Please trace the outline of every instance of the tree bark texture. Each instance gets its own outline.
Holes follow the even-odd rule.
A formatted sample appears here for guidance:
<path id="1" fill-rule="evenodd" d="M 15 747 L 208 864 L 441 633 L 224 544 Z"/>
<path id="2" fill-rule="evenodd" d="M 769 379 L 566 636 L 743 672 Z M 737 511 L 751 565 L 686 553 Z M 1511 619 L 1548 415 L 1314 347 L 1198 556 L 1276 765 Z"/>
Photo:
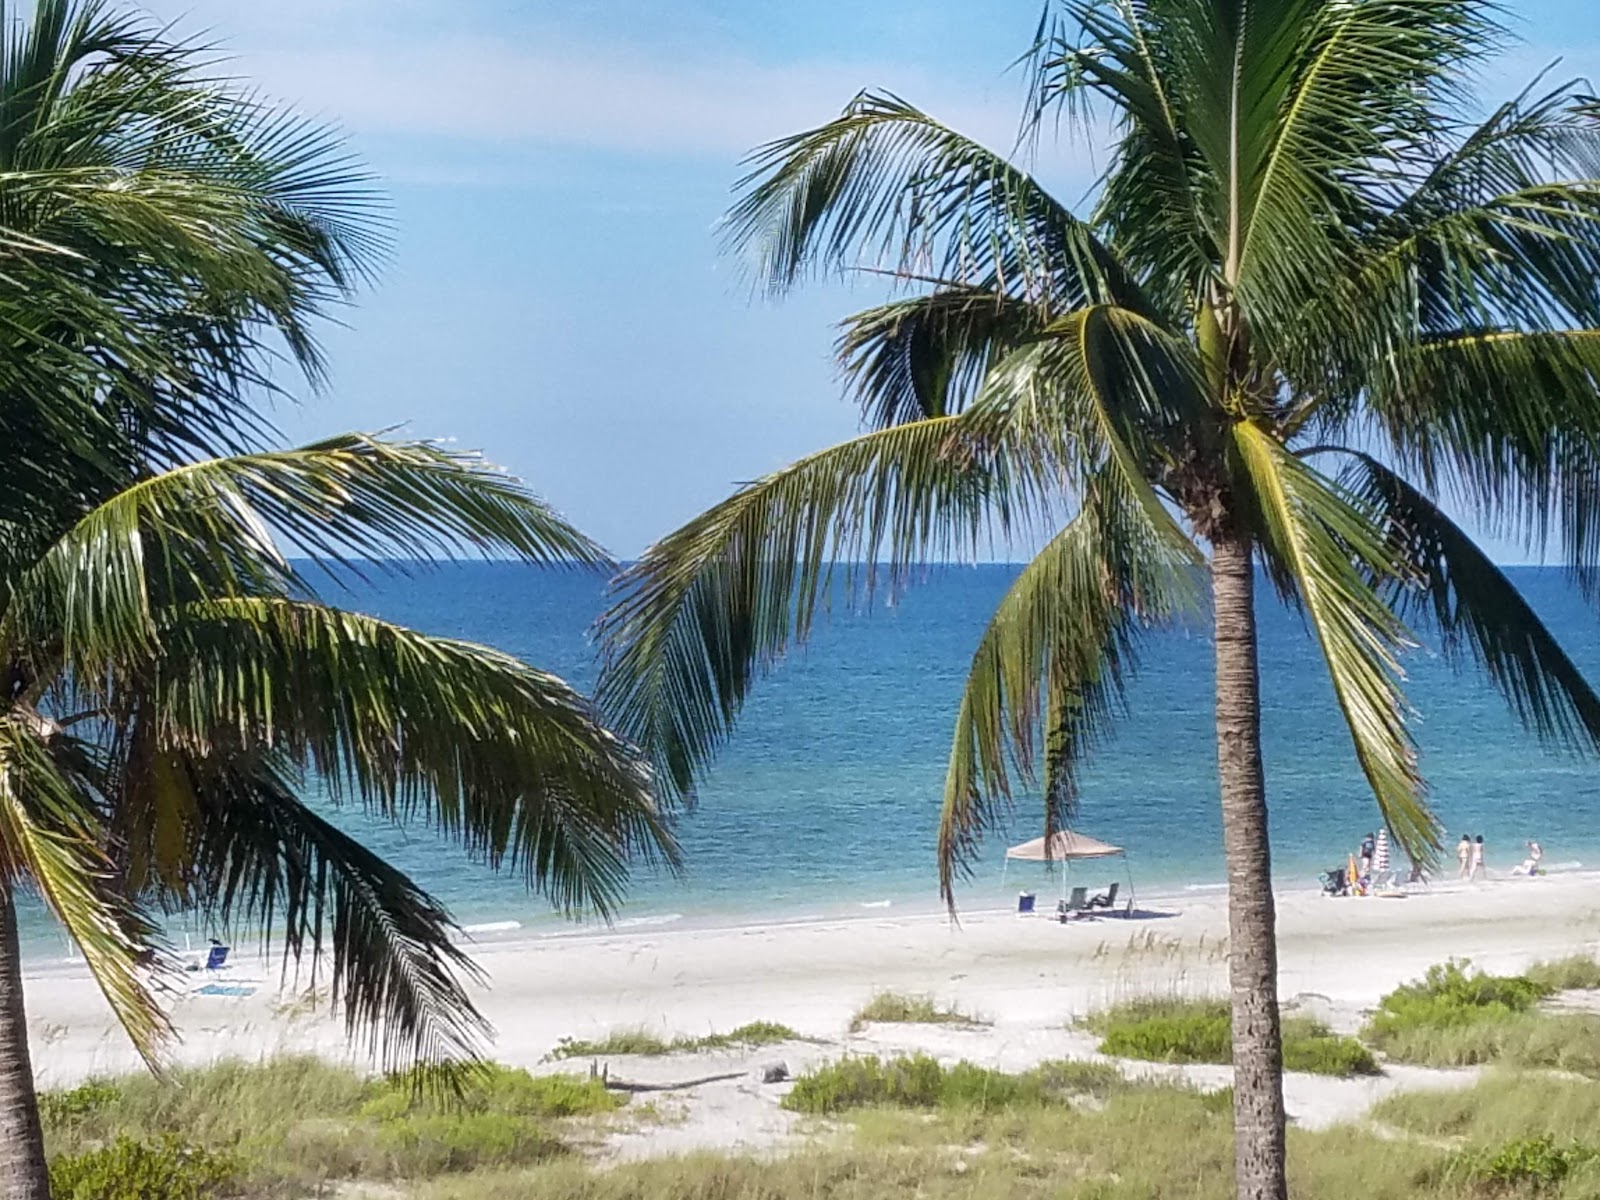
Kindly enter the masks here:
<path id="1" fill-rule="evenodd" d="M 17 916 L 12 886 L 0 880 L 0 1200 L 49 1200 L 48 1176 L 29 1047 L 23 994 Z"/>
<path id="2" fill-rule="evenodd" d="M 1261 750 L 1260 694 L 1252 558 L 1248 544 L 1225 537 L 1214 540 L 1212 561 L 1216 674 L 1216 728 L 1229 905 L 1229 953 L 1233 1051 L 1236 1191 L 1239 1200 L 1286 1200 L 1285 1113 L 1282 1084 L 1282 1050 L 1278 1002 L 1274 899 L 1271 884 L 1268 821 Z"/>

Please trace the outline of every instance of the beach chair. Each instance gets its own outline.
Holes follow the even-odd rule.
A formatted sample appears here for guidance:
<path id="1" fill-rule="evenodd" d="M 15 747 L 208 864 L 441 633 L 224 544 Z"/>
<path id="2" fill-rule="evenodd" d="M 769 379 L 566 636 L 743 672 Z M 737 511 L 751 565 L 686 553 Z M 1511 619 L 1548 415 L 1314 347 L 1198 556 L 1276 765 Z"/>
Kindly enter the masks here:
<path id="1" fill-rule="evenodd" d="M 226 964 L 230 947 L 213 941 L 204 964 L 204 970 L 209 972 L 221 970 Z"/>
<path id="2" fill-rule="evenodd" d="M 1106 892 L 1095 896 L 1088 901 L 1087 905 L 1088 909 L 1111 909 L 1115 905 L 1121 881 L 1114 881 Z"/>
<path id="3" fill-rule="evenodd" d="M 1063 923 L 1076 917 L 1089 914 L 1089 907 L 1086 887 L 1074 887 L 1067 898 L 1058 902 L 1057 913 L 1059 921 Z"/>

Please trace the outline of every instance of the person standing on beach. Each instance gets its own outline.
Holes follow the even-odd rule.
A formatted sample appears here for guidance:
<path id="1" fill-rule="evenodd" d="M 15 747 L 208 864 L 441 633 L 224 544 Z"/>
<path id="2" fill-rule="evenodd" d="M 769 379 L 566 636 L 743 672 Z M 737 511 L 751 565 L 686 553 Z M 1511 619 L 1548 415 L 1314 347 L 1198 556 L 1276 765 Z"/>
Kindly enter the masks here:
<path id="1" fill-rule="evenodd" d="M 1364 837 L 1360 845 L 1359 855 L 1360 865 L 1360 874 L 1363 878 L 1367 878 L 1371 875 L 1375 850 L 1375 835 L 1369 831 Z"/>
<path id="2" fill-rule="evenodd" d="M 1470 879 L 1473 843 L 1469 834 L 1463 833 L 1457 847 L 1458 867 L 1458 878 L 1462 880 Z"/>
<path id="3" fill-rule="evenodd" d="M 1481 879 L 1486 877 L 1486 870 L 1484 860 L 1485 848 L 1483 835 L 1478 834 L 1472 847 L 1472 856 L 1471 879 Z"/>

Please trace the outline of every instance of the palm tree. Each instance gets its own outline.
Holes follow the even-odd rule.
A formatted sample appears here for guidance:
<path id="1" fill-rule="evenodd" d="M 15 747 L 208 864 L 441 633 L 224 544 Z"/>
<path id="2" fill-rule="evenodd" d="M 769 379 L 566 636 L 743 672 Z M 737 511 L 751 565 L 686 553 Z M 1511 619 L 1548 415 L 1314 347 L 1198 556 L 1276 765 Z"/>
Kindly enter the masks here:
<path id="1" fill-rule="evenodd" d="M 156 1057 L 166 1023 L 150 992 L 164 966 L 154 913 L 181 905 L 222 926 L 281 938 L 288 958 L 331 959 L 331 982 L 350 1024 L 388 1064 L 455 1061 L 474 1052 L 484 1028 L 459 979 L 472 974 L 439 902 L 298 799 L 308 778 L 382 816 L 425 819 L 493 865 L 516 870 L 561 907 L 609 911 L 634 855 L 676 857 L 639 761 L 562 681 L 482 647 L 427 636 L 324 605 L 273 541 L 279 535 L 325 564 L 378 557 L 399 566 L 469 549 L 539 562 L 603 563 L 601 552 L 516 483 L 476 459 L 429 446 L 352 435 L 285 452 L 258 411 L 278 357 L 320 382 L 316 320 L 366 278 L 385 246 L 383 207 L 336 137 L 217 81 L 209 52 L 95 0 L 39 0 L 30 21 L 0 20 L 0 426 L 8 458 L 0 482 L 0 1184 L 2 1200 L 41 1200 L 48 1188 L 27 1043 L 14 901 L 19 889 L 35 889 L 65 926 L 141 1052 Z"/>
<path id="2" fill-rule="evenodd" d="M 0 1003 L 0 1196 L 13 1200 L 47 1195 L 23 1015 L 14 890 L 31 883 L 74 939 L 115 1012 L 146 1056 L 156 1055 L 166 1023 L 150 992 L 151 904 L 188 907 L 223 928 L 252 925 L 267 942 L 280 935 L 290 958 L 331 956 L 331 983 L 353 1038 L 365 1029 L 385 1063 L 450 1063 L 472 1055 L 486 1029 L 457 975 L 473 974 L 439 902 L 299 798 L 307 777 L 389 819 L 424 819 L 497 868 L 515 869 L 566 909 L 611 910 L 632 855 L 676 857 L 672 839 L 651 802 L 647 773 L 629 748 L 598 725 L 585 702 L 560 680 L 481 646 L 426 635 L 324 604 L 264 531 L 273 528 L 322 560 L 417 556 L 462 543 L 538 562 L 603 563 L 600 551 L 512 481 L 472 458 L 431 447 L 348 435 L 304 448 L 197 461 L 143 478 L 66 526 L 35 560 L 4 578 L 0 652 L 7 683 L 0 732 Z"/>
<path id="3" fill-rule="evenodd" d="M 618 729 L 653 754 L 663 779 L 684 795 L 733 725 L 751 682 L 805 634 L 834 585 L 898 587 L 917 562 L 974 554 L 1002 537 L 1043 545 L 1006 594 L 978 646 L 955 721 L 938 845 L 945 898 L 1040 757 L 1045 831 L 1071 816 L 1080 760 L 1109 731 L 1147 631 L 1175 620 L 1209 590 L 1216 659 L 1216 733 L 1229 892 L 1237 1194 L 1251 1199 L 1286 1195 L 1280 1032 L 1255 617 L 1257 566 L 1316 636 L 1367 782 L 1401 845 L 1421 862 L 1437 853 L 1437 835 L 1406 721 L 1399 666 L 1416 613 L 1433 619 L 1446 650 L 1481 663 L 1519 716 L 1544 739 L 1582 750 L 1600 749 L 1600 699 L 1507 579 L 1438 504 L 1462 503 L 1485 525 L 1555 549 L 1591 588 L 1600 559 L 1600 130 L 1575 86 L 1535 87 L 1478 121 L 1462 79 L 1505 38 L 1482 0 L 1069 0 L 1040 27 L 1024 146 L 1061 121 L 1111 129 L 1114 140 L 1092 213 L 1080 219 L 1025 170 L 892 95 L 860 94 L 835 121 L 758 150 L 727 226 L 732 243 L 778 291 L 815 272 L 879 269 L 917 292 L 846 319 L 838 349 L 871 431 L 756 481 L 662 540 L 622 574 L 601 628 L 607 662 L 599 696 Z"/>

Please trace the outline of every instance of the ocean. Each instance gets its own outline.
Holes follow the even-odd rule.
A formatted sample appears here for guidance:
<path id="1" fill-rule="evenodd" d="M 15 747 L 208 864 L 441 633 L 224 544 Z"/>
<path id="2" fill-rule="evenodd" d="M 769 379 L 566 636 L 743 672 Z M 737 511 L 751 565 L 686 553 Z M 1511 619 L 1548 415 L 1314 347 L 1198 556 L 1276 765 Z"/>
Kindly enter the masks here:
<path id="1" fill-rule="evenodd" d="M 953 716 L 972 650 L 1016 566 L 933 567 L 924 580 L 892 600 L 880 593 L 868 610 L 837 604 L 812 637 L 756 687 L 732 741 L 709 771 L 697 808 L 679 824 L 687 868 L 680 879 L 646 871 L 635 876 L 619 920 L 622 925 L 791 919 L 938 908 L 935 836 Z M 1221 887 L 1223 874 L 1212 727 L 1212 650 L 1204 629 L 1152 634 L 1129 692 L 1130 714 L 1082 771 L 1079 830 L 1126 848 L 1131 876 L 1140 890 L 1170 893 Z M 1510 869 L 1530 836 L 1543 842 L 1546 864 L 1562 870 L 1600 863 L 1600 765 L 1549 750 L 1521 730 L 1488 682 L 1470 669 L 1459 673 L 1425 645 L 1404 659 L 1423 765 L 1448 848 L 1464 832 L 1485 835 L 1490 871 Z M 1341 861 L 1379 817 L 1362 780 L 1315 645 L 1300 620 L 1262 588 L 1260 615 L 1265 748 L 1275 875 L 1284 886 L 1315 886 L 1317 872 Z M 327 591 L 327 599 L 432 633 L 488 643 L 589 689 L 596 673 L 589 627 L 605 602 L 605 580 L 589 573 L 502 563 L 469 563 Z M 512 877 L 497 875 L 419 826 L 396 826 L 345 808 L 333 815 L 445 902 L 464 927 L 557 935 L 577 929 Z M 1514 568 L 1511 575 L 1592 680 L 1600 678 L 1600 622 L 1557 569 Z M 1060 877 L 1041 865 L 1002 867 L 1003 844 L 1040 834 L 1042 812 L 1024 800 L 957 899 L 963 908 L 1013 904 L 1017 891 L 1059 889 Z M 25 920 L 24 943 L 33 957 L 61 958 L 66 942 L 43 912 Z M 1119 867 L 1084 867 L 1083 882 L 1108 883 Z M 177 922 L 174 937 L 202 938 L 211 932 Z"/>

